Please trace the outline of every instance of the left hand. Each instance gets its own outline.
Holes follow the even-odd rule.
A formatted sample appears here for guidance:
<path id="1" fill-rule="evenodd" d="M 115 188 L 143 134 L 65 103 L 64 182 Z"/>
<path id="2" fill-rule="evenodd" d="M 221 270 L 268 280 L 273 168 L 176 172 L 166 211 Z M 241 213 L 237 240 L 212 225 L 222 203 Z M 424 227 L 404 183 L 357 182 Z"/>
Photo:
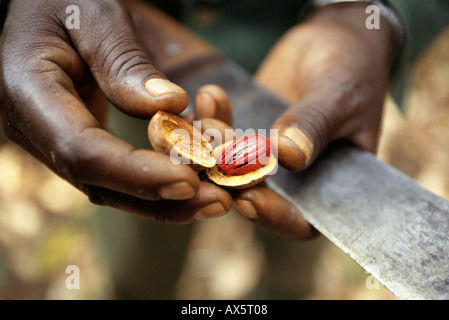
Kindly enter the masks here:
<path id="1" fill-rule="evenodd" d="M 56 173 L 88 196 L 91 202 L 116 208 L 159 222 L 177 224 L 221 216 L 231 208 L 232 200 L 229 194 L 214 184 L 201 182 L 194 170 L 186 165 L 174 165 L 168 156 L 149 150 L 136 149 L 104 128 L 106 99 L 127 115 L 148 119 L 159 110 L 180 113 L 188 106 L 188 96 L 184 90 L 168 80 L 153 63 L 152 57 L 142 46 L 126 5 L 130 1 L 118 0 L 99 0 L 95 1 L 11 0 L 2 35 L 0 58 L 0 120 L 4 123 L 3 128 L 8 137 L 17 143 Z M 66 27 L 66 7 L 73 3 L 80 5 L 80 29 Z"/>

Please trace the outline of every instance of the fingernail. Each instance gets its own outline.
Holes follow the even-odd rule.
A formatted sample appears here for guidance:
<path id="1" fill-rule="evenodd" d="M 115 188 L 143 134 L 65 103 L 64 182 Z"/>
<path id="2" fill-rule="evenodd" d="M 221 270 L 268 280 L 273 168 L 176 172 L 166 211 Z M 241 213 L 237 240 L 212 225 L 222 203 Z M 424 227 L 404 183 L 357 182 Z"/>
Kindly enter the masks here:
<path id="1" fill-rule="evenodd" d="M 154 97 L 159 97 L 166 94 L 186 94 L 186 91 L 177 85 L 168 80 L 164 79 L 155 78 L 151 78 L 145 82 L 145 87 L 150 94 Z"/>
<path id="2" fill-rule="evenodd" d="M 245 217 L 253 220 L 258 218 L 257 210 L 255 208 L 251 201 L 245 200 L 237 199 L 235 200 L 234 201 L 234 205 L 239 212 Z"/>
<path id="3" fill-rule="evenodd" d="M 204 220 L 216 218 L 223 216 L 226 212 L 225 208 L 224 207 L 221 203 L 222 202 L 217 202 L 210 204 L 202 208 L 194 215 L 194 219 L 197 220 Z"/>
<path id="4" fill-rule="evenodd" d="M 304 153 L 306 161 L 306 165 L 308 164 L 312 155 L 313 149 L 313 145 L 311 139 L 300 129 L 296 127 L 288 127 L 282 132 L 282 136 L 286 137 L 289 139 Z"/>
<path id="5" fill-rule="evenodd" d="M 214 118 L 216 112 L 217 106 L 216 101 L 209 94 L 201 92 L 197 94 L 195 104 L 196 108 L 201 110 L 201 118 Z"/>
<path id="6" fill-rule="evenodd" d="M 195 194 L 195 191 L 190 184 L 184 181 L 182 182 L 177 182 L 166 186 L 162 186 L 159 190 L 158 192 L 161 197 L 161 198 L 165 199 L 176 200 L 183 200 L 192 198 Z"/>

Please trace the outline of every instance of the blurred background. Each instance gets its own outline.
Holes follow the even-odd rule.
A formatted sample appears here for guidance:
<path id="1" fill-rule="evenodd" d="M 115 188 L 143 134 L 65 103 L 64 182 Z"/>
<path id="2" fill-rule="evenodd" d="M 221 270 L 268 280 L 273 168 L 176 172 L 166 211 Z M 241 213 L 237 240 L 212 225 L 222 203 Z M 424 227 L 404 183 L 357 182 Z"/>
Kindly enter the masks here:
<path id="1" fill-rule="evenodd" d="M 91 227 L 91 221 L 96 209 L 84 195 L 59 178 L 18 147 L 0 136 L 0 299 L 110 299 L 114 297 L 109 269 Z M 302 299 L 397 299 L 392 294 L 324 237 L 295 245 L 315 256 L 313 260 L 313 273 L 302 270 L 292 279 L 288 274 L 267 274 L 266 254 L 251 223 L 232 212 L 221 219 L 196 223 L 182 271 L 176 287 L 176 299 L 243 299 L 252 296 L 252 292 L 268 277 L 278 277 L 277 281 L 286 283 L 295 288 L 302 288 Z M 449 200 L 449 76 L 449 28 L 437 39 L 418 63 L 414 72 L 413 85 L 407 101 L 407 110 L 403 114 L 389 99 L 386 103 L 385 115 L 378 157 L 402 171 L 433 192 Z M 80 290 L 68 290 L 66 286 L 66 267 L 73 264 L 80 268 Z M 307 288 L 303 288 L 307 278 Z M 291 298 L 298 297 L 292 293 Z"/>

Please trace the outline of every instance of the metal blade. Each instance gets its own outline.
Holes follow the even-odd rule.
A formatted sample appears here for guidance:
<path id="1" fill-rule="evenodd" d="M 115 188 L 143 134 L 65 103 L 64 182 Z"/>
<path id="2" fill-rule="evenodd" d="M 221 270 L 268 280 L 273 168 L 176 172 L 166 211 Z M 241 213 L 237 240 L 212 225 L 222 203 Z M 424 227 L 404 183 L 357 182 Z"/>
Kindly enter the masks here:
<path id="1" fill-rule="evenodd" d="M 402 299 L 449 299 L 449 203 L 421 187 L 413 180 L 379 160 L 371 154 L 350 146 L 336 146 L 329 148 L 307 171 L 300 173 L 292 173 L 280 168 L 276 174 L 266 179 L 269 185 L 296 205 L 311 224 L 358 263 L 398 297 Z M 181 84 L 192 96 L 201 85 L 209 83 L 217 84 L 227 91 L 234 108 L 235 128 L 269 129 L 274 121 L 287 106 L 285 102 L 256 85 L 249 74 L 233 63 L 226 62 L 216 69 L 195 77 Z"/>

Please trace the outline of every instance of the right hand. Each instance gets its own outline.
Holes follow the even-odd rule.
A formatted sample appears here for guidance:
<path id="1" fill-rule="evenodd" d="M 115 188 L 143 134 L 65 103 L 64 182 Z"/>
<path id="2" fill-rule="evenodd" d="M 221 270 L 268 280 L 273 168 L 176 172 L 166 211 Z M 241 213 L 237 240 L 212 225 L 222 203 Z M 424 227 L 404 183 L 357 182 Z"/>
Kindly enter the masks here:
<path id="1" fill-rule="evenodd" d="M 235 209 L 243 216 L 251 221 L 257 226 L 270 232 L 290 239 L 303 240 L 313 238 L 319 235 L 318 231 L 306 221 L 297 206 L 289 201 L 272 189 L 264 182 L 263 182 L 248 188 L 230 191 Z M 230 141 L 233 137 L 228 135 L 226 130 L 232 130 L 232 109 L 229 99 L 224 90 L 215 85 L 206 85 L 198 90 L 196 99 L 195 112 L 195 116 L 196 120 L 201 120 L 201 128 L 202 132 L 212 129 L 220 131 L 220 136 L 225 138 L 225 142 Z M 214 110 L 213 114 L 210 110 Z"/>
<path id="2" fill-rule="evenodd" d="M 173 165 L 168 156 L 147 150 L 137 150 L 102 128 L 105 118 L 103 111 L 108 99 L 116 107 L 128 115 L 148 119 L 160 109 L 178 114 L 185 109 L 188 103 L 188 97 L 184 90 L 168 80 L 157 70 L 135 34 L 132 20 L 121 0 L 95 1 L 11 0 L 4 28 L 0 65 L 1 69 L 0 88 L 1 98 L 0 111 L 4 129 L 8 137 L 23 147 L 56 173 L 86 194 L 93 203 L 115 207 L 157 221 L 167 223 L 185 223 L 200 219 L 213 218 L 224 214 L 231 208 L 232 200 L 228 193 L 215 185 L 200 181 L 196 173 L 186 165 Z M 66 8 L 70 5 L 77 5 L 80 9 L 80 29 L 69 30 L 66 26 Z"/>

